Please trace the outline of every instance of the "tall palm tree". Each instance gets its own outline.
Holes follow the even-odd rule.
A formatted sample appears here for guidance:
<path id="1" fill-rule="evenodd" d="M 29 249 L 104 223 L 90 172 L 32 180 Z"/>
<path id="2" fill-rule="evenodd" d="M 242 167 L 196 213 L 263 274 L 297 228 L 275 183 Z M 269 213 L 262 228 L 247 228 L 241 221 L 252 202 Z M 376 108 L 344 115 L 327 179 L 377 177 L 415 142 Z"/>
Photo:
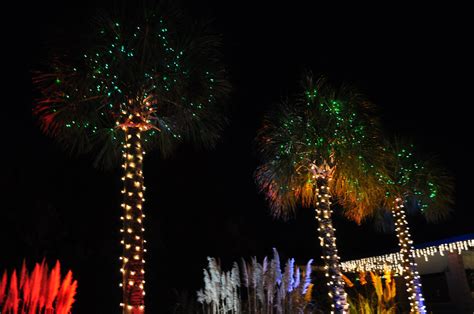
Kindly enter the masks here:
<path id="1" fill-rule="evenodd" d="M 39 119 L 42 130 L 56 139 L 74 152 L 83 153 L 95 152 L 97 165 L 109 165 L 121 160 L 124 173 L 123 179 L 123 221 L 122 238 L 123 252 L 122 261 L 123 313 L 144 313 L 144 242 L 143 213 L 144 195 L 143 160 L 146 150 L 157 149 L 164 154 L 169 153 L 174 144 L 186 140 L 205 145 L 213 145 L 224 122 L 220 102 L 229 90 L 218 51 L 219 39 L 207 31 L 207 27 L 194 23 L 185 23 L 182 18 L 175 21 L 162 19 L 160 7 L 147 1 L 147 5 L 141 8 L 135 1 L 130 8 L 125 7 L 120 13 L 108 17 L 100 16 L 94 26 L 96 33 L 90 41 L 83 44 L 85 48 L 78 58 L 70 57 L 67 62 L 57 57 L 50 62 L 48 70 L 36 74 L 33 80 L 42 95 L 34 107 L 34 112 Z"/>
<path id="2" fill-rule="evenodd" d="M 402 265 L 412 313 L 426 313 L 420 278 L 416 265 L 412 238 L 410 232 L 406 214 L 412 212 L 421 212 L 428 222 L 436 222 L 447 217 L 453 202 L 453 178 L 433 160 L 425 161 L 415 154 L 415 150 L 412 144 L 395 141 L 390 144 L 386 144 L 386 151 L 391 155 L 386 160 L 385 174 L 378 174 L 380 183 L 387 192 L 376 218 L 383 218 L 387 212 L 391 215 L 399 242 L 400 252 L 402 259 Z M 383 219 L 378 221 L 385 224 L 387 219 Z"/>
<path id="3" fill-rule="evenodd" d="M 303 91 L 288 102 L 279 105 L 277 109 L 267 115 L 257 137 L 262 161 L 256 172 L 257 183 L 268 199 L 273 214 L 277 217 L 288 218 L 297 206 L 313 207 L 319 224 L 318 230 L 323 256 L 333 310 L 339 313 L 347 311 L 348 306 L 341 273 L 334 229 L 331 218 L 332 213 L 331 201 L 334 197 L 345 209 L 347 214 L 357 221 L 361 212 L 371 212 L 375 210 L 378 199 L 384 195 L 384 191 L 377 185 L 376 169 L 381 170 L 382 150 L 379 144 L 377 123 L 373 116 L 373 108 L 363 96 L 348 86 L 334 88 L 323 77 L 316 80 L 309 74 L 303 82 Z"/>

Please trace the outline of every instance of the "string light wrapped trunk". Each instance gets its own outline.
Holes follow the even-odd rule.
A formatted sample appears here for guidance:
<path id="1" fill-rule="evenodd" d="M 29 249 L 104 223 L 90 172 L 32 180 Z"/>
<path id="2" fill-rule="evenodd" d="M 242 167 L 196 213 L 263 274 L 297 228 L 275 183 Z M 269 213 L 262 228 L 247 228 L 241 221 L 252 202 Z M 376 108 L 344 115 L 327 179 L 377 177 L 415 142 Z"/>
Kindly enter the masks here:
<path id="1" fill-rule="evenodd" d="M 125 138 L 123 149 L 123 163 L 124 175 L 122 179 L 124 183 L 124 187 L 122 191 L 124 202 L 122 203 L 123 211 L 123 216 L 121 217 L 123 224 L 122 235 L 123 255 L 121 258 L 122 266 L 121 270 L 122 274 L 123 303 L 121 304 L 124 314 L 139 314 L 144 313 L 144 298 L 145 292 L 144 287 L 145 283 L 144 276 L 145 272 L 144 267 L 145 262 L 144 257 L 145 250 L 144 229 L 143 220 L 145 216 L 143 212 L 144 196 L 143 158 L 145 153 L 142 142 L 143 120 L 140 113 L 133 115 L 131 113 L 125 123 L 119 124 L 124 132 Z"/>
<path id="2" fill-rule="evenodd" d="M 316 218 L 319 224 L 318 229 L 320 243 L 322 250 L 322 259 L 324 262 L 325 275 L 327 278 L 327 285 L 329 289 L 329 297 L 333 300 L 332 309 L 335 313 L 347 313 L 348 306 L 347 301 L 347 295 L 344 290 L 344 282 L 342 278 L 342 273 L 339 264 L 339 258 L 336 244 L 335 229 L 332 224 L 332 218 L 330 187 L 328 187 L 328 179 L 324 178 L 317 179 L 317 189 L 316 191 L 318 199 L 315 210 L 316 214 Z"/>
<path id="3" fill-rule="evenodd" d="M 422 294 L 422 290 L 420 278 L 415 260 L 415 253 L 406 217 L 402 198 L 396 198 L 391 212 L 395 221 L 395 229 L 399 242 L 400 251 L 402 258 L 403 275 L 409 295 L 410 309 L 411 307 L 410 313 L 426 313 L 426 308 L 424 304 L 424 299 Z"/>

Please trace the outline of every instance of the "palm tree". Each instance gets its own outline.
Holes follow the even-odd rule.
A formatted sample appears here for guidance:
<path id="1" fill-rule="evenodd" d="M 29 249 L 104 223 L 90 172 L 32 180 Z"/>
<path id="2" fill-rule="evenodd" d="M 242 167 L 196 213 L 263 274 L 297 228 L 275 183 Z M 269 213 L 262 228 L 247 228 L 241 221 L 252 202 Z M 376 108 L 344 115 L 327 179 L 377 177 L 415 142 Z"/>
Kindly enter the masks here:
<path id="1" fill-rule="evenodd" d="M 257 137 L 263 161 L 256 171 L 256 179 L 261 191 L 265 193 L 273 214 L 277 217 L 288 218 L 297 206 L 314 207 L 319 226 L 318 230 L 323 256 L 333 310 L 339 313 L 347 311 L 348 307 L 340 268 L 334 228 L 331 219 L 331 199 L 335 198 L 346 209 L 346 214 L 358 221 L 362 216 L 359 212 L 371 213 L 375 210 L 378 199 L 384 195 L 384 191 L 377 185 L 376 169 L 381 170 L 382 151 L 378 139 L 377 123 L 373 116 L 373 108 L 363 96 L 348 86 L 334 88 L 323 77 L 315 81 L 309 74 L 303 82 L 303 92 L 294 97 L 288 102 L 279 105 L 277 109 L 266 116 L 263 125 Z"/>
<path id="2" fill-rule="evenodd" d="M 385 175 L 378 174 L 380 183 L 386 191 L 386 196 L 383 200 L 383 204 L 375 217 L 383 218 L 386 213 L 390 213 L 394 223 L 395 231 L 398 237 L 403 270 L 407 288 L 412 313 L 426 313 L 419 274 L 416 265 L 412 238 L 410 234 L 406 214 L 412 212 L 421 212 L 428 222 L 436 222 L 447 217 L 453 202 L 452 196 L 453 192 L 453 181 L 450 175 L 440 167 L 435 160 L 424 161 L 415 154 L 414 145 L 397 141 L 392 144 L 386 144 L 386 149 L 391 157 L 386 159 L 387 163 Z M 383 219 L 378 222 L 386 223 L 387 219 Z"/>
<path id="3" fill-rule="evenodd" d="M 217 37 L 208 32 L 207 27 L 199 24 L 167 21 L 162 18 L 158 6 L 147 1 L 148 5 L 140 9 L 134 1 L 133 9 L 125 8 L 121 13 L 107 17 L 101 16 L 94 27 L 96 33 L 78 58 L 54 58 L 49 64 L 49 69 L 36 74 L 33 81 L 42 94 L 33 108 L 43 130 L 74 152 L 81 153 L 95 152 L 95 165 L 109 165 L 122 160 L 123 172 L 123 221 L 122 238 L 123 252 L 122 260 L 123 313 L 144 313 L 144 243 L 143 214 L 144 195 L 143 160 L 146 150 L 157 149 L 164 155 L 168 154 L 176 143 L 187 140 L 200 144 L 211 145 L 215 142 L 224 122 L 220 102 L 229 90 L 218 51 L 219 43 Z"/>

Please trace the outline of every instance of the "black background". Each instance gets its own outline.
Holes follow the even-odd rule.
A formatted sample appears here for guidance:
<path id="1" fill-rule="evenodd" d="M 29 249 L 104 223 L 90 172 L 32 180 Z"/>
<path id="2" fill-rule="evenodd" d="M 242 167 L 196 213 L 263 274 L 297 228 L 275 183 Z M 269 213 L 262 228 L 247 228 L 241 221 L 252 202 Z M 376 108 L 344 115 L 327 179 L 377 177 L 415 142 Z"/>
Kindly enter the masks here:
<path id="1" fill-rule="evenodd" d="M 182 2 L 186 12 L 197 18 L 212 18 L 215 30 L 223 35 L 225 59 L 234 88 L 230 103 L 230 123 L 217 147 L 211 151 L 197 151 L 183 144 L 170 159 L 163 160 L 156 151 L 147 154 L 145 165 L 148 254 L 147 261 L 147 306 L 150 313 L 170 312 L 177 294 L 186 290 L 193 295 L 202 284 L 202 269 L 206 264 L 206 256 L 220 257 L 224 266 L 241 257 L 270 255 L 272 246 L 278 248 L 282 258 L 293 257 L 301 264 L 313 257 L 320 264 L 314 217 L 310 210 L 300 210 L 295 218 L 285 223 L 272 219 L 262 196 L 257 192 L 252 175 L 258 163 L 253 141 L 265 110 L 296 89 L 303 69 L 326 74 L 336 82 L 348 81 L 357 86 L 379 106 L 386 127 L 390 132 L 411 137 L 424 153 L 437 155 L 456 180 L 456 205 L 451 219 L 438 225 L 429 225 L 417 216 L 411 219 L 415 244 L 474 232 L 472 208 L 469 201 L 472 185 L 471 147 L 472 67 L 472 24 L 465 15 L 468 8 L 436 5 L 414 7 L 400 3 L 387 6 L 348 6 L 340 2 L 328 7 L 313 1 L 271 2 L 203 0 Z M 93 168 L 88 157 L 71 158 L 53 141 L 41 134 L 31 113 L 34 95 L 31 83 L 31 70 L 37 68 L 55 41 L 72 46 L 78 33 L 98 8 L 108 8 L 113 1 L 53 1 L 33 3 L 18 2 L 14 8 L 3 11 L 11 18 L 2 25 L 4 34 L 2 48 L 5 53 L 0 117 L 2 122 L 1 145 L 2 165 L 0 173 L 0 269 L 19 267 L 23 258 L 32 263 L 46 257 L 49 262 L 60 259 L 64 268 L 72 269 L 79 283 L 75 313 L 118 313 L 120 298 L 119 279 L 120 171 L 103 172 Z M 344 260 L 377 254 L 397 248 L 395 235 L 376 233 L 370 224 L 359 226 L 336 215 L 334 219 L 340 256 Z"/>

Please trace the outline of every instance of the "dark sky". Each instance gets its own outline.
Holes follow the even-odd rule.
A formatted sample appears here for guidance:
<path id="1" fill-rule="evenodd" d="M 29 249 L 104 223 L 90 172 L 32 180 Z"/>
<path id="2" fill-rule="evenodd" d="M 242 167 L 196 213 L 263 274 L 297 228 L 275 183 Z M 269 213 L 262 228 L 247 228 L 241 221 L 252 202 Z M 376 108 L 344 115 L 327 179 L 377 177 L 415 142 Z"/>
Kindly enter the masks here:
<path id="1" fill-rule="evenodd" d="M 230 102 L 230 123 L 217 147 L 211 151 L 196 151 L 185 145 L 181 146 L 170 159 L 163 160 L 157 152 L 147 154 L 145 165 L 148 256 L 147 301 L 151 313 L 167 313 L 174 302 L 174 291 L 194 293 L 202 284 L 202 269 L 206 263 L 206 256 L 220 257 L 226 267 L 236 258 L 269 255 L 272 247 L 278 247 L 282 258 L 295 257 L 300 264 L 314 257 L 319 264 L 319 250 L 313 213 L 309 210 L 300 210 L 295 218 L 285 223 L 271 219 L 262 195 L 257 192 L 252 175 L 258 163 L 253 141 L 265 110 L 296 89 L 303 69 L 325 74 L 337 82 L 347 81 L 355 85 L 380 107 L 386 129 L 392 133 L 411 137 L 424 153 L 437 155 L 456 180 L 456 205 L 451 219 L 439 225 L 428 225 L 417 217 L 411 219 L 415 244 L 474 232 L 472 208 L 468 200 L 472 186 L 471 146 L 472 68 L 472 33 L 465 16 L 466 8 L 438 6 L 347 7 L 343 3 L 326 8 L 313 1 L 270 2 L 205 0 L 184 2 L 183 6 L 196 18 L 212 17 L 215 30 L 223 35 L 225 59 L 234 89 Z M 112 1 L 54 1 L 29 6 L 29 14 L 2 28 L 10 35 L 4 38 L 11 59 L 5 59 L 9 77 L 3 87 L 2 160 L 6 161 L 0 174 L 2 202 L 0 209 L 0 269 L 19 266 L 24 257 L 31 263 L 46 257 L 50 263 L 59 258 L 66 268 L 71 268 L 79 282 L 77 313 L 114 313 L 120 301 L 119 278 L 120 172 L 94 170 L 88 157 L 71 158 L 53 141 L 41 134 L 31 114 L 33 99 L 30 71 L 38 66 L 54 42 L 72 43 L 98 7 L 107 8 Z M 370 224 L 358 226 L 337 216 L 334 220 L 340 254 L 345 259 L 367 256 L 396 249 L 396 235 L 376 233 Z"/>

